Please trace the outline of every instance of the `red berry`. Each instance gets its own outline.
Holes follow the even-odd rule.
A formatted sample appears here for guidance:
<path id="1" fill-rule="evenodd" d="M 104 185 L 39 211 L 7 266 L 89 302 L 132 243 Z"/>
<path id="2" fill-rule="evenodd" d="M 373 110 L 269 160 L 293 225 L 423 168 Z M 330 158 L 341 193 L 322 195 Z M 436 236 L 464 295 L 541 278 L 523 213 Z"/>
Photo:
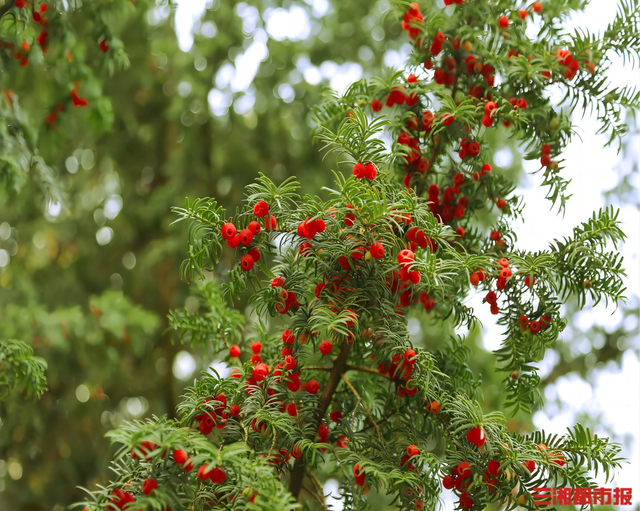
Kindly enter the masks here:
<path id="1" fill-rule="evenodd" d="M 293 330 L 288 329 L 282 332 L 282 339 L 285 344 L 290 345 L 294 343 L 295 339 L 295 337 L 292 331 Z"/>
<path id="2" fill-rule="evenodd" d="M 451 113 L 447 113 L 442 115 L 441 119 L 444 126 L 448 126 L 452 124 L 454 122 L 455 118 L 453 114 Z"/>
<path id="3" fill-rule="evenodd" d="M 298 414 L 297 406 L 293 403 L 289 403 L 291 404 L 287 405 L 287 411 L 288 415 L 292 417 L 296 417 Z"/>
<path id="4" fill-rule="evenodd" d="M 234 248 L 234 249 L 238 247 L 240 243 L 240 236 L 236 234 L 236 235 L 231 238 L 227 240 L 227 243 L 230 248 Z"/>
<path id="5" fill-rule="evenodd" d="M 109 47 L 105 38 L 99 42 L 99 47 L 102 52 L 105 53 L 109 50 Z"/>
<path id="6" fill-rule="evenodd" d="M 488 470 L 491 475 L 495 477 L 496 477 L 502 473 L 502 471 L 500 468 L 500 462 L 496 460 L 490 460 L 488 464 Z"/>
<path id="7" fill-rule="evenodd" d="M 530 333 L 536 334 L 540 332 L 541 326 L 539 322 L 537 321 L 531 321 L 529 324 L 529 330 L 532 332 Z"/>
<path id="8" fill-rule="evenodd" d="M 215 484 L 222 484 L 226 479 L 226 475 L 224 471 L 220 468 L 216 466 L 211 472 L 209 476 L 210 480 Z"/>
<path id="9" fill-rule="evenodd" d="M 543 8 L 540 2 L 537 1 L 532 4 L 532 6 L 533 10 L 537 13 L 539 13 L 541 12 Z"/>
<path id="10" fill-rule="evenodd" d="M 212 471 L 207 471 L 207 467 L 208 466 L 204 465 L 198 469 L 197 475 L 198 477 L 201 481 L 205 481 L 210 478 Z"/>
<path id="11" fill-rule="evenodd" d="M 324 424 L 320 424 L 317 431 L 319 437 L 324 440 L 328 437 L 329 431 L 328 427 Z"/>
<path id="12" fill-rule="evenodd" d="M 413 262 L 415 258 L 413 251 L 406 249 L 399 252 L 398 255 L 397 259 L 399 264 L 403 266 L 407 266 Z"/>
<path id="13" fill-rule="evenodd" d="M 352 172 L 356 179 L 361 179 L 365 177 L 365 165 L 359 162 L 354 165 Z"/>
<path id="14" fill-rule="evenodd" d="M 189 458 L 187 452 L 181 449 L 179 449 L 174 451 L 173 456 L 175 463 L 182 466 L 186 463 Z"/>
<path id="15" fill-rule="evenodd" d="M 263 363 L 260 363 L 253 368 L 252 373 L 252 377 L 257 381 L 255 382 L 259 382 L 263 381 L 268 374 L 269 370 L 267 365 Z"/>
<path id="16" fill-rule="evenodd" d="M 450 490 L 454 488 L 454 477 L 450 475 L 446 475 L 443 479 L 442 483 L 444 488 Z"/>
<path id="17" fill-rule="evenodd" d="M 338 423 L 342 418 L 342 411 L 338 410 L 334 411 L 333 410 L 330 414 L 330 419 L 334 422 Z"/>
<path id="18" fill-rule="evenodd" d="M 460 497 L 460 507 L 465 510 L 468 510 L 472 508 L 474 503 L 473 498 L 469 493 L 463 492 Z"/>
<path id="19" fill-rule="evenodd" d="M 535 471 L 536 467 L 535 462 L 531 460 L 523 462 L 523 465 L 529 472 L 531 474 Z"/>
<path id="20" fill-rule="evenodd" d="M 291 356 L 287 356 L 285 359 L 285 368 L 288 372 L 289 371 L 293 370 L 296 366 L 296 362 L 297 363 L 295 358 Z"/>
<path id="21" fill-rule="evenodd" d="M 500 16 L 499 21 L 498 19 L 498 24 L 500 28 L 507 28 L 509 25 L 509 18 L 506 16 Z"/>
<path id="22" fill-rule="evenodd" d="M 302 449 L 299 443 L 296 443 L 294 446 L 292 451 L 291 454 L 295 459 L 302 457 L 303 453 Z"/>
<path id="23" fill-rule="evenodd" d="M 240 405 L 234 404 L 230 407 L 230 412 L 231 416 L 235 418 L 236 417 L 240 414 L 241 410 L 239 406 Z"/>
<path id="24" fill-rule="evenodd" d="M 481 426 L 477 426 L 472 428 L 467 434 L 467 440 L 478 447 L 481 447 L 486 441 L 486 434 L 484 430 Z"/>
<path id="25" fill-rule="evenodd" d="M 374 164 L 370 163 L 365 166 L 364 173 L 365 171 L 365 177 L 370 180 L 376 179 L 375 178 L 377 174 L 377 170 Z"/>
<path id="26" fill-rule="evenodd" d="M 500 210 L 504 209 L 506 206 L 506 202 L 504 199 L 500 198 L 498 200 L 497 198 L 496 205 L 499 210 Z"/>
<path id="27" fill-rule="evenodd" d="M 248 251 L 248 255 L 250 255 L 254 260 L 254 262 L 258 262 L 260 260 L 261 256 L 260 251 L 256 248 L 254 247 Z"/>
<path id="28" fill-rule="evenodd" d="M 519 319 L 519 324 L 523 327 L 527 327 L 529 324 L 529 320 L 527 316 L 525 315 L 521 315 Z"/>
<path id="29" fill-rule="evenodd" d="M 251 230 L 249 229 L 243 229 L 239 234 L 240 238 L 240 242 L 245 246 L 250 245 L 253 240 L 253 234 Z"/>
<path id="30" fill-rule="evenodd" d="M 319 347 L 319 351 L 324 355 L 327 355 L 331 353 L 332 349 L 332 345 L 329 341 L 325 340 L 324 340 L 320 343 Z"/>
<path id="31" fill-rule="evenodd" d="M 48 11 L 48 4 L 44 3 L 40 5 L 39 10 L 40 13 L 44 13 L 44 12 Z"/>
<path id="32" fill-rule="evenodd" d="M 269 212 L 269 207 L 267 203 L 261 200 L 254 205 L 253 212 L 256 217 L 261 218 L 266 216 Z"/>
<path id="33" fill-rule="evenodd" d="M 250 271 L 253 267 L 255 262 L 252 256 L 248 254 L 245 254 L 241 259 L 241 266 L 244 271 Z"/>
<path id="34" fill-rule="evenodd" d="M 416 456 L 420 454 L 420 452 L 419 448 L 415 445 L 411 445 L 407 447 L 407 456 L 412 457 Z"/>
<path id="35" fill-rule="evenodd" d="M 470 466 L 468 462 L 464 461 L 457 465 L 457 473 L 463 478 L 465 478 L 472 474 L 471 473 Z"/>
<path id="36" fill-rule="evenodd" d="M 416 352 L 412 349 L 408 349 L 404 352 L 403 357 L 405 362 L 410 363 L 414 363 L 414 362 L 416 358 Z"/>
<path id="37" fill-rule="evenodd" d="M 375 242 L 371 245 L 370 250 L 370 252 L 373 258 L 378 259 L 380 259 L 384 257 L 385 251 L 384 247 L 381 242 Z"/>
<path id="38" fill-rule="evenodd" d="M 143 482 L 142 487 L 142 492 L 146 495 L 148 495 L 153 491 L 158 488 L 157 482 L 153 479 L 152 478 L 148 478 Z"/>
<path id="39" fill-rule="evenodd" d="M 239 346 L 237 345 L 232 345 L 229 349 L 229 354 L 232 358 L 236 358 L 241 354 L 241 350 Z"/>
<path id="40" fill-rule="evenodd" d="M 227 240 L 229 240 L 235 237 L 237 232 L 235 225 L 232 223 L 226 223 L 222 226 L 221 231 L 222 237 Z"/>
<path id="41" fill-rule="evenodd" d="M 260 354 L 262 347 L 262 343 L 257 341 L 253 343 L 252 342 L 251 349 L 252 353 L 256 354 Z"/>
<path id="42" fill-rule="evenodd" d="M 14 4 L 17 8 L 22 9 L 25 5 L 25 0 L 14 0 Z"/>
<path id="43" fill-rule="evenodd" d="M 270 217 L 265 218 L 265 229 L 268 230 L 272 230 L 276 229 L 277 225 L 276 218 L 272 215 L 268 216 Z"/>
<path id="44" fill-rule="evenodd" d="M 253 233 L 251 234 L 256 235 L 260 232 L 261 228 L 260 225 L 257 221 L 253 221 L 248 224 L 248 229 Z"/>
<path id="45" fill-rule="evenodd" d="M 380 112 L 383 106 L 381 102 L 377 99 L 374 99 L 371 105 L 374 112 Z"/>
<path id="46" fill-rule="evenodd" d="M 319 383 L 315 380 L 311 380 L 307 383 L 306 388 L 307 392 L 314 395 L 318 393 L 319 387 Z"/>

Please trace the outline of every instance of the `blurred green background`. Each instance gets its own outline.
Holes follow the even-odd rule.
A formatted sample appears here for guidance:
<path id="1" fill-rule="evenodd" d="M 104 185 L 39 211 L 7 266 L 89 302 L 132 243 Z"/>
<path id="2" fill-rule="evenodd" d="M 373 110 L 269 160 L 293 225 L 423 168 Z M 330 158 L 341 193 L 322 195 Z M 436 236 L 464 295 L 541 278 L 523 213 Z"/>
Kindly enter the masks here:
<path id="1" fill-rule="evenodd" d="M 0 510 L 61 510 L 83 496 L 76 486 L 90 487 L 107 480 L 111 450 L 103 434 L 127 419 L 173 413 L 183 387 L 212 362 L 212 356 L 173 343 L 165 317 L 170 308 L 198 308 L 178 270 L 186 248 L 185 226 L 172 227 L 171 207 L 183 203 L 185 197 L 216 196 L 225 207 L 232 208 L 243 200 L 243 188 L 261 171 L 277 182 L 295 174 L 310 194 L 330 183 L 332 159 L 323 160 L 310 136 L 310 109 L 321 100 L 324 85 L 339 86 L 380 72 L 385 65 L 400 65 L 408 49 L 397 19 L 387 14 L 388 3 L 353 0 L 311 0 L 300 2 L 209 0 L 205 3 L 188 0 L 177 7 L 161 2 L 140 3 L 117 22 L 131 66 L 125 71 L 97 76 L 106 99 L 97 108 L 71 112 L 61 117 L 56 132 L 37 126 L 39 154 L 51 165 L 65 197 L 60 203 L 51 202 L 33 177 L 18 191 L 0 186 L 0 268 L 0 337 L 26 340 L 48 363 L 49 391 L 36 403 L 15 394 L 0 406 Z M 585 377 L 608 361 L 619 362 L 627 344 L 619 342 L 626 329 L 620 325 L 609 330 L 592 328 L 588 335 L 606 335 L 605 342 L 592 350 L 597 363 L 584 364 L 590 353 L 572 351 L 570 342 L 557 344 L 554 365 L 543 387 L 572 371 Z M 23 110 L 33 113 L 34 123 L 47 113 L 43 105 L 55 104 L 57 93 L 36 65 L 19 72 L 0 72 L 0 91 L 16 90 Z M 481 332 L 472 332 L 467 342 L 473 347 L 473 367 L 480 376 L 487 409 L 501 409 L 501 375 L 493 370 L 494 358 L 482 348 Z M 435 349 L 442 335 L 452 332 L 449 325 L 414 324 L 414 340 Z M 517 416 L 509 427 L 525 431 L 533 427 L 529 417 Z M 504 164 L 504 171 L 523 176 L 518 157 Z M 92 32 L 91 24 L 83 25 L 81 9 L 75 20 L 77 34 Z M 623 202 L 629 200 L 624 179 L 613 195 Z M 620 172 L 623 178 L 637 170 L 633 164 Z M 637 315 L 637 300 L 625 313 Z M 188 17 L 204 12 L 191 23 Z"/>

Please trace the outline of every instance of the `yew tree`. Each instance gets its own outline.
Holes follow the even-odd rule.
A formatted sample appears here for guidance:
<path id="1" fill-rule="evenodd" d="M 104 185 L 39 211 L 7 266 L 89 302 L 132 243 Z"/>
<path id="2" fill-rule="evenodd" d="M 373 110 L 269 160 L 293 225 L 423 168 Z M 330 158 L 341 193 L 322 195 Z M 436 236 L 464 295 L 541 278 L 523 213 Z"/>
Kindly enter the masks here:
<path id="1" fill-rule="evenodd" d="M 196 198 L 175 209 L 178 227 L 189 225 L 189 242 L 181 273 L 201 296 L 201 312 L 174 311 L 169 318 L 177 339 L 224 357 L 232 370 L 227 378 L 210 370 L 188 388 L 178 408 L 179 419 L 157 418 L 130 423 L 108 434 L 118 448 L 112 468 L 115 476 L 109 486 L 89 491 L 84 507 L 89 510 L 159 509 L 266 509 L 325 508 L 324 480 L 338 479 L 344 509 L 366 509 L 376 504 L 372 495 L 387 495 L 399 509 L 435 509 L 442 491 L 453 491 L 460 509 L 482 509 L 487 505 L 534 508 L 532 489 L 541 486 L 595 487 L 594 474 L 604 472 L 610 479 L 620 465 L 619 446 L 577 424 L 560 437 L 540 431 L 525 436 L 508 431 L 504 414 L 480 409 L 478 386 L 468 365 L 469 351 L 462 336 L 443 338 L 437 351 L 413 346 L 406 327 L 410 316 L 472 328 L 479 322 L 466 301 L 478 292 L 503 330 L 502 346 L 495 354 L 497 371 L 503 372 L 506 407 L 530 413 L 540 402 L 536 365 L 561 334 L 566 322 L 560 307 L 567 300 L 619 303 L 624 297 L 624 269 L 616 245 L 624 239 L 614 208 L 596 211 L 568 237 L 532 252 L 519 249 L 512 225 L 521 218 L 525 199 L 513 193 L 517 184 L 491 162 L 495 148 L 505 137 L 519 142 L 527 159 L 537 160 L 549 201 L 561 212 L 567 199 L 562 154 L 572 134 L 571 110 L 594 107 L 612 142 L 624 134 L 623 109 L 637 108 L 640 97 L 631 89 L 611 88 L 606 72 L 615 54 L 635 63 L 640 48 L 639 11 L 635 1 L 621 1 L 618 15 L 600 38 L 583 31 L 568 34 L 561 23 L 584 2 L 565 0 L 535 2 L 446 0 L 444 9 L 435 1 L 393 4 L 412 49 L 404 69 L 355 83 L 342 95 L 330 93 L 314 113 L 316 137 L 325 153 L 336 155 L 340 170 L 328 177 L 323 196 L 303 195 L 294 177 L 277 185 L 263 173 L 246 190 L 246 200 L 233 211 L 225 211 L 214 198 Z M 212 276 L 224 251 L 234 251 L 237 263 L 219 283 Z M 561 105 L 550 101 L 551 88 L 566 93 Z M 246 301 L 250 310 L 246 316 L 233 306 Z"/>

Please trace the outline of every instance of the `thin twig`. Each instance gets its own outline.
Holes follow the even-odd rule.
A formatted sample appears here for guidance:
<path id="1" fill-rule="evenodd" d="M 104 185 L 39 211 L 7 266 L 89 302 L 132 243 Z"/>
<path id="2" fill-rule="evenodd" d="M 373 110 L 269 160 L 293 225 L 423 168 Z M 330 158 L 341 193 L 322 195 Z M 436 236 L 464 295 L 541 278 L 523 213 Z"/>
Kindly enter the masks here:
<path id="1" fill-rule="evenodd" d="M 324 506 L 324 504 L 319 498 L 316 494 L 316 493 L 312 491 L 303 484 L 301 485 L 302 489 L 303 489 L 308 493 L 317 501 L 322 505 Z"/>
<path id="2" fill-rule="evenodd" d="M 238 421 L 242 428 L 244 432 L 244 442 L 247 443 L 248 439 L 248 432 L 244 425 L 243 421 L 241 420 L 239 421 Z"/>
<path id="3" fill-rule="evenodd" d="M 312 471 L 308 468 L 307 467 L 307 472 L 308 474 L 311 478 L 315 485 L 317 490 L 320 497 L 321 498 L 317 499 L 321 504 L 324 510 L 324 511 L 328 511 L 327 510 L 325 499 L 324 490 L 320 482 Z"/>
<path id="4" fill-rule="evenodd" d="M 362 402 L 362 398 L 361 398 L 356 390 L 353 386 L 343 374 L 342 377 L 343 380 L 358 400 L 363 409 L 370 420 L 373 424 L 380 440 L 384 443 L 382 436 L 376 422 L 366 407 Z M 356 408 L 357 410 L 357 405 Z"/>
<path id="5" fill-rule="evenodd" d="M 277 432 L 277 431 L 274 427 L 274 434 L 272 443 L 268 454 L 267 458 L 270 458 L 272 452 L 276 442 Z"/>

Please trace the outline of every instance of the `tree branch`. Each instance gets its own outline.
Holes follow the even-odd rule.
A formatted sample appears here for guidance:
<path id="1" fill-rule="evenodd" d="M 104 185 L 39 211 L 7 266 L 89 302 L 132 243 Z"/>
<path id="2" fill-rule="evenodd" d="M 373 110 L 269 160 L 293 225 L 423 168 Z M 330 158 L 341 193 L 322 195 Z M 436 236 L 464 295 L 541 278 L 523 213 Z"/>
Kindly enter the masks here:
<path id="1" fill-rule="evenodd" d="M 368 410 L 363 403 L 361 398 L 356 390 L 350 382 L 346 378 L 343 374 L 342 377 L 343 380 L 358 400 L 359 403 L 362 407 L 366 414 L 373 424 L 375 428 L 380 441 L 384 443 L 383 439 L 377 424 Z M 357 405 L 354 411 L 354 417 L 357 409 Z"/>
<path id="2" fill-rule="evenodd" d="M 319 404 L 316 410 L 316 417 L 315 421 L 316 427 L 325 415 L 334 395 L 342 376 L 347 369 L 347 360 L 351 344 L 344 342 L 339 353 L 334 362 L 329 379 L 321 395 Z M 289 490 L 293 497 L 298 499 L 302 485 L 304 474 L 303 458 L 298 458 L 295 463 L 293 468 L 290 473 Z M 309 439 L 314 439 L 317 427 L 308 435 Z"/>

